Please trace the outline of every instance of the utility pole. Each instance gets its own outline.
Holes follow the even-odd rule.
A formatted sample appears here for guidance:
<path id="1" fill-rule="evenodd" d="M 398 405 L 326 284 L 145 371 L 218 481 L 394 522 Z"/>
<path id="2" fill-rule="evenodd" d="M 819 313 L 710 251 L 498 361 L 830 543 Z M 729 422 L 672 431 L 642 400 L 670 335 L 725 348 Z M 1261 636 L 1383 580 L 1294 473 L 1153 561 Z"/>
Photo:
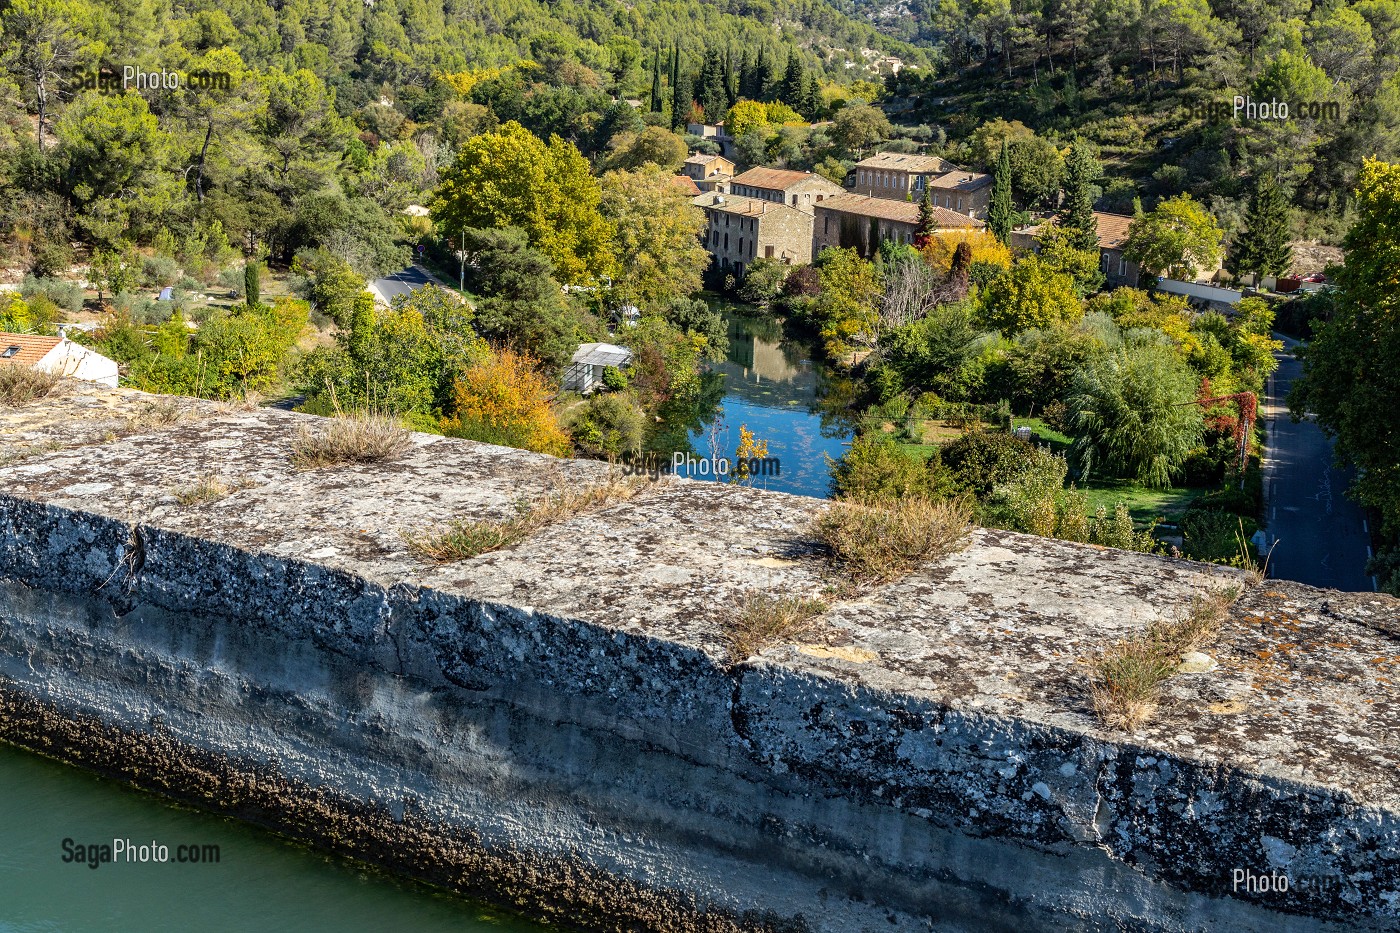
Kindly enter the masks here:
<path id="1" fill-rule="evenodd" d="M 461 232 L 461 236 L 459 254 L 459 294 L 464 294 L 465 245 L 464 247 L 465 236 L 464 227 Z"/>

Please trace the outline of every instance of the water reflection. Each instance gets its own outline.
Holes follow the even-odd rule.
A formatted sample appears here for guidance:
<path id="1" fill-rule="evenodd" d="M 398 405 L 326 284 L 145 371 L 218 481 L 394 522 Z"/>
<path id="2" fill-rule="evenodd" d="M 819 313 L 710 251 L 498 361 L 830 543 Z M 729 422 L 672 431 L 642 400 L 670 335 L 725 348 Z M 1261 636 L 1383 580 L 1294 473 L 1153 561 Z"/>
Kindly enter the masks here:
<path id="1" fill-rule="evenodd" d="M 734 458 L 743 425 L 768 444 L 768 457 L 779 459 L 779 474 L 755 478 L 753 485 L 807 496 L 828 497 L 830 478 L 828 459 L 842 456 L 853 434 L 845 403 L 849 380 L 835 376 L 818 360 L 815 345 L 784 335 L 782 325 L 773 319 L 742 314 L 746 306 L 724 303 L 718 305 L 727 318 L 730 346 L 726 360 L 710 367 L 699 403 L 663 412 L 666 429 L 659 434 L 653 448 L 664 455 L 677 450 L 702 458 Z M 696 469 L 682 469 L 677 474 L 705 480 Z"/>

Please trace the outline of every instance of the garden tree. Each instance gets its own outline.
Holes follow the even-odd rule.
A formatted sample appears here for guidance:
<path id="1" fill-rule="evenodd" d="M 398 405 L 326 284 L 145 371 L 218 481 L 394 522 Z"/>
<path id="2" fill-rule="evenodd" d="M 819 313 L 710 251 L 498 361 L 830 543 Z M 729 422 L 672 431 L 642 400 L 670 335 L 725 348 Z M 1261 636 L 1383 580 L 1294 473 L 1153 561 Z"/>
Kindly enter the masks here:
<path id="1" fill-rule="evenodd" d="M 1150 342 L 1120 347 L 1107 354 L 1091 359 L 1076 377 L 1068 399 L 1069 419 L 1076 438 L 1073 450 L 1082 477 L 1097 470 L 1153 487 L 1170 487 L 1172 474 L 1202 440 L 1203 414 L 1195 403 L 1198 377 L 1171 348 Z"/>
<path id="2" fill-rule="evenodd" d="M 107 246 L 127 237 L 150 233 L 176 198 L 177 181 L 170 172 L 172 141 L 138 94 L 109 95 L 87 92 L 66 111 L 54 127 L 66 168 L 66 182 L 73 198 L 85 206 L 79 221 L 94 241 Z"/>
<path id="3" fill-rule="evenodd" d="M 704 336 L 682 331 L 660 315 L 645 315 L 637 325 L 626 329 L 617 335 L 617 341 L 633 351 L 630 384 L 638 402 L 648 413 L 655 413 L 665 402 L 695 399 L 701 391 L 700 363 L 707 344 Z"/>
<path id="4" fill-rule="evenodd" d="M 1123 253 L 1129 260 L 1138 263 L 1148 274 L 1190 280 L 1199 272 L 1212 270 L 1219 261 L 1222 233 L 1214 217 L 1185 193 L 1162 201 L 1154 210 L 1132 220 Z"/>
<path id="5" fill-rule="evenodd" d="M 1063 158 L 1052 142 L 1039 137 L 1033 137 L 1026 139 L 1016 139 L 1007 143 L 1007 154 L 1013 199 L 1023 207 L 1049 206 L 1059 191 L 1065 168 Z M 1002 167 L 999 158 L 998 171 Z"/>
<path id="6" fill-rule="evenodd" d="M 837 112 L 828 133 L 832 141 L 844 151 L 860 155 L 867 148 L 888 137 L 893 130 L 884 113 L 873 106 L 859 104 L 843 108 Z"/>
<path id="7" fill-rule="evenodd" d="M 1367 159 L 1362 169 L 1355 198 L 1356 220 L 1344 241 L 1345 263 L 1337 272 L 1334 317 L 1319 328 L 1311 342 L 1300 348 L 1305 374 L 1290 393 L 1289 404 L 1295 419 L 1314 412 L 1321 426 L 1336 438 L 1337 457 L 1360 468 L 1355 490 L 1361 501 L 1380 511 L 1388 534 L 1400 530 L 1400 438 L 1387 415 L 1400 409 L 1400 290 L 1395 283 L 1400 264 L 1400 165 Z"/>
<path id="8" fill-rule="evenodd" d="M 665 169 L 650 164 L 632 172 L 612 171 L 601 178 L 600 212 L 614 231 L 613 252 L 618 261 L 618 271 L 613 281 L 612 298 L 645 307 L 657 306 L 699 290 L 710 258 L 699 238 L 705 224 L 704 213 L 692 203 L 685 190 L 672 182 L 672 175 Z"/>
<path id="9" fill-rule="evenodd" d="M 650 164 L 671 173 L 679 169 L 686 159 L 688 152 L 685 141 L 674 133 L 661 126 L 647 126 L 639 132 L 626 132 L 613 137 L 609 154 L 604 162 L 605 168 L 625 170 L 638 169 Z"/>
<path id="10" fill-rule="evenodd" d="M 1005 352 L 1004 366 L 1010 377 L 1007 392 L 1013 404 L 1024 410 L 1043 410 L 1047 406 L 1066 397 L 1075 377 L 1089 359 L 1105 351 L 1106 347 L 1096 334 L 1079 322 L 1072 325 L 1057 325 L 1042 329 L 1031 329 L 1017 334 Z"/>
<path id="11" fill-rule="evenodd" d="M 973 163 L 991 172 L 999 162 L 1003 148 L 1016 141 L 1035 139 L 1035 132 L 1019 121 L 1007 121 L 999 118 L 984 122 L 973 132 L 970 142 L 970 152 Z"/>
<path id="12" fill-rule="evenodd" d="M 405 232 L 383 208 L 367 198 L 344 196 L 340 191 L 328 190 L 307 195 L 295 203 L 293 214 L 280 232 L 275 251 L 281 259 L 307 248 L 321 248 L 345 261 L 362 277 L 370 279 L 401 269 L 409 260 L 408 251 L 399 243 Z"/>
<path id="13" fill-rule="evenodd" d="M 1011 175 L 1011 164 L 1008 144 L 1004 141 L 994 169 L 994 186 L 990 198 L 988 218 L 988 227 L 997 240 L 1003 244 L 1008 244 L 1014 221 L 1015 208 L 1012 202 Z"/>
<path id="14" fill-rule="evenodd" d="M 560 281 L 566 284 L 586 283 L 613 274 L 616 265 L 612 253 L 613 229 L 598 210 L 602 192 L 576 147 L 554 136 L 547 145 L 517 123 L 510 122 L 495 133 L 473 137 L 462 147 L 453 166 L 444 173 L 432 213 L 439 228 L 449 232 L 466 228 L 518 227 L 525 232 L 531 245 L 549 258 Z"/>
<path id="15" fill-rule="evenodd" d="M 667 305 L 664 316 L 668 322 L 680 331 L 703 341 L 700 350 L 701 357 L 710 362 L 719 362 L 725 359 L 729 348 L 728 325 L 723 315 L 703 300 L 687 297 L 677 297 Z"/>
<path id="16" fill-rule="evenodd" d="M 944 499 L 953 492 L 939 463 L 925 465 L 921 460 L 907 454 L 887 435 L 860 435 L 853 441 L 850 449 L 832 469 L 833 498 L 874 503 L 912 498 Z"/>
<path id="17" fill-rule="evenodd" d="M 627 394 L 616 392 L 594 392 L 581 405 L 570 408 L 566 413 L 567 427 L 575 446 L 588 455 L 608 459 L 637 458 L 643 451 L 649 419 L 645 411 Z"/>
<path id="18" fill-rule="evenodd" d="M 849 362 L 846 357 L 853 355 L 859 346 L 870 346 L 878 335 L 879 321 L 877 304 L 882 294 L 882 284 L 874 265 L 861 257 L 855 249 L 833 248 L 823 250 L 816 263 L 820 275 L 821 289 L 814 302 L 812 311 L 828 356 L 835 362 Z"/>
<path id="19" fill-rule="evenodd" d="M 455 381 L 451 410 L 443 418 L 441 426 L 443 434 L 558 456 L 567 456 L 571 448 L 569 438 L 550 405 L 555 390 L 551 381 L 541 374 L 532 357 L 503 348 L 466 368 Z"/>
<path id="20" fill-rule="evenodd" d="M 986 230 L 963 228 L 941 232 L 932 238 L 920 251 L 932 268 L 941 273 L 948 274 L 952 272 L 954 257 L 960 246 L 966 245 L 968 249 L 967 263 L 969 267 L 976 265 L 986 268 L 1009 269 L 1012 263 L 1011 251 L 994 236 Z"/>
<path id="21" fill-rule="evenodd" d="M 356 299 L 367 290 L 364 277 L 356 273 L 346 261 L 324 250 L 310 250 L 297 255 L 292 268 L 293 273 L 304 277 L 306 284 L 304 295 L 310 301 L 312 309 L 328 317 L 341 329 L 348 328 Z"/>
<path id="22" fill-rule="evenodd" d="M 99 303 L 103 298 L 104 292 L 112 296 L 130 292 L 137 286 L 140 268 L 140 257 L 129 242 L 118 243 L 115 248 L 98 249 L 93 252 L 90 267 L 90 278 L 97 288 Z"/>
<path id="23" fill-rule="evenodd" d="M 778 132 L 778 127 L 802 122 L 802 117 L 793 108 L 782 102 L 761 103 L 757 101 L 740 99 L 728 110 L 724 117 L 726 130 L 733 136 L 738 137 L 752 131 L 761 132 L 766 140 Z"/>
<path id="24" fill-rule="evenodd" d="M 4 36 L 4 66 L 19 79 L 37 113 L 36 143 L 41 155 L 45 147 L 45 128 L 56 105 L 67 90 L 65 79 L 71 67 L 91 57 L 93 52 L 88 35 L 95 27 L 96 10 L 81 0 L 10 0 L 0 14 L 0 27 Z"/>
<path id="25" fill-rule="evenodd" d="M 935 307 L 927 316 L 908 325 L 887 331 L 881 336 L 878 367 L 887 371 L 871 382 L 878 381 L 897 386 L 897 391 L 930 391 L 949 398 L 964 400 L 980 377 L 976 364 L 977 346 L 983 335 L 977 324 L 974 311 L 968 302 L 955 302 Z"/>
<path id="26" fill-rule="evenodd" d="M 879 333 L 903 326 L 924 316 L 941 301 L 952 299 L 945 289 L 945 280 L 917 253 L 910 251 L 884 264 L 883 291 L 879 304 Z"/>
<path id="27" fill-rule="evenodd" d="M 508 346 L 556 372 L 562 372 L 580 343 L 596 338 L 602 331 L 600 322 L 567 302 L 553 276 L 553 266 L 546 254 L 530 246 L 525 232 L 514 228 L 497 229 L 469 229 L 464 232 L 465 249 L 473 271 L 468 283 L 469 290 L 482 298 L 476 304 L 475 329 L 494 344 Z"/>
<path id="28" fill-rule="evenodd" d="M 1102 175 L 1102 168 L 1094 154 L 1092 147 L 1086 140 L 1077 138 L 1072 145 L 1065 166 L 1064 200 L 1059 224 L 1068 235 L 1068 244 L 1072 249 L 1094 253 L 1097 262 L 1098 239 L 1097 222 L 1093 212 L 1097 179 Z"/>
<path id="29" fill-rule="evenodd" d="M 784 292 L 788 277 L 796 270 L 779 260 L 760 257 L 750 264 L 737 290 L 737 295 L 742 302 L 754 305 L 767 312 Z M 806 270 L 810 270 L 809 266 L 797 267 Z"/>
<path id="30" fill-rule="evenodd" d="M 1268 276 L 1279 276 L 1288 271 L 1292 262 L 1291 236 L 1292 232 L 1287 202 L 1283 193 L 1269 173 L 1263 172 L 1257 178 L 1245 222 L 1246 226 L 1236 245 L 1233 265 L 1237 272 Z"/>
<path id="31" fill-rule="evenodd" d="M 1083 316 L 1083 308 L 1072 278 L 1034 255 L 1029 255 L 996 278 L 988 288 L 983 298 L 981 315 L 987 325 L 1009 335 L 1031 328 L 1042 328 L 1061 323 L 1072 323 Z"/>
<path id="32" fill-rule="evenodd" d="M 1051 269 L 1071 277 L 1077 295 L 1083 298 L 1098 292 L 1105 284 L 1105 276 L 1102 270 L 1097 242 L 1089 249 L 1080 248 L 1074 231 L 1053 223 L 1043 226 L 1039 239 L 1040 247 L 1036 255 Z"/>

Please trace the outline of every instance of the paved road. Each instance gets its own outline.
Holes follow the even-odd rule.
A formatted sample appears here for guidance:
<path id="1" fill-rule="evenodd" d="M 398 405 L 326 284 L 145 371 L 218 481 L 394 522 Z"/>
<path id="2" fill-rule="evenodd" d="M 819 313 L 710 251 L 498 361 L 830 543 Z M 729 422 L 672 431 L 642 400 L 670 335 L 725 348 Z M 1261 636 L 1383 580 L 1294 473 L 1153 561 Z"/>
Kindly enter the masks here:
<path id="1" fill-rule="evenodd" d="M 1310 417 L 1295 425 L 1289 417 L 1285 398 L 1294 380 L 1302 375 L 1302 366 L 1290 353 L 1296 342 L 1282 337 L 1287 348 L 1277 356 L 1281 364 L 1270 382 L 1261 417 L 1268 419 L 1268 449 L 1265 463 L 1266 529 L 1271 541 L 1277 540 L 1269 568 L 1271 576 L 1344 591 L 1370 591 L 1376 587 L 1363 570 L 1370 554 L 1365 516 L 1359 506 L 1344 494 L 1353 473 L 1333 466 L 1331 441 Z"/>

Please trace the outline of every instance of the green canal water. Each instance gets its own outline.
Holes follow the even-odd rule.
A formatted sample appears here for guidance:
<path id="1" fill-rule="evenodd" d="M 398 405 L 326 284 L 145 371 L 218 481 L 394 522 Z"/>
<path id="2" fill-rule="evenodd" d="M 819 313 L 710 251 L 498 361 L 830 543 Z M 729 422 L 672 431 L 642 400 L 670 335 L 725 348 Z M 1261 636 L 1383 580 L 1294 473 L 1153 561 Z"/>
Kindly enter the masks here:
<path id="1" fill-rule="evenodd" d="M 0 930 L 4 933 L 84 933 L 91 930 L 121 933 L 294 931 L 298 933 L 409 930 L 419 933 L 544 933 L 548 928 L 402 882 L 347 861 L 324 856 L 242 823 L 172 806 L 119 784 L 0 744 Z M 169 849 L 170 863 L 105 863 L 94 869 L 80 861 L 64 861 L 64 839 L 78 846 L 129 838 L 133 844 L 157 842 Z M 177 845 L 218 846 L 217 864 L 175 864 Z"/>

